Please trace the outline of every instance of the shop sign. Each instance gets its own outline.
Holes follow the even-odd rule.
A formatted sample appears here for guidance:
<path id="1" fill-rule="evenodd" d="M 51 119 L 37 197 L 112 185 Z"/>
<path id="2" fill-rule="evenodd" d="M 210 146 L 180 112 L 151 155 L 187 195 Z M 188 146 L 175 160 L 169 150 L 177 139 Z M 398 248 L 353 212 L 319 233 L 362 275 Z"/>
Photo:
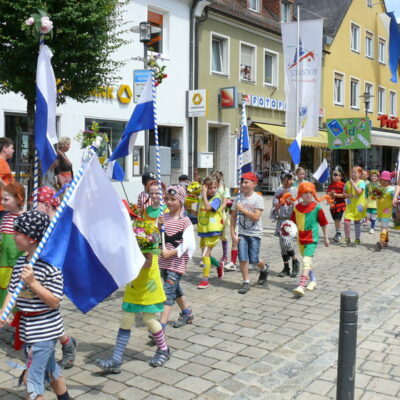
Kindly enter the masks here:
<path id="1" fill-rule="evenodd" d="M 191 90 L 187 92 L 187 103 L 188 117 L 197 117 L 206 115 L 206 96 L 207 94 L 206 89 L 200 89 L 196 90 Z"/>
<path id="2" fill-rule="evenodd" d="M 242 101 L 244 101 L 245 105 L 251 105 L 251 95 L 244 94 L 242 97 Z"/>
<path id="3" fill-rule="evenodd" d="M 246 102 L 246 105 L 250 105 L 252 107 L 269 109 L 281 111 L 286 111 L 286 102 L 282 100 L 267 97 L 252 95 L 246 95 L 248 98 L 248 102 Z"/>
<path id="4" fill-rule="evenodd" d="M 237 106 L 237 88 L 235 87 L 228 87 L 224 88 L 220 88 L 219 100 L 220 106 L 221 109 L 225 109 L 236 108 Z"/>
<path id="5" fill-rule="evenodd" d="M 369 149 L 371 146 L 371 121 L 367 118 L 340 118 L 336 119 L 327 119 L 328 147 L 331 149 Z"/>
<path id="6" fill-rule="evenodd" d="M 133 78 L 134 98 L 134 102 L 137 103 L 140 97 L 146 83 L 148 79 L 152 72 L 152 70 L 148 70 L 142 69 L 144 70 L 134 70 Z"/>
<path id="7" fill-rule="evenodd" d="M 90 93 L 92 96 L 97 98 L 112 99 L 117 98 L 120 103 L 125 104 L 130 103 L 133 95 L 132 90 L 130 86 L 125 84 L 121 84 L 118 88 L 109 86 L 100 87 L 96 90 Z"/>
<path id="8" fill-rule="evenodd" d="M 387 115 L 382 115 L 378 117 L 377 120 L 380 121 L 380 127 L 383 128 L 385 127 L 394 129 L 398 129 L 399 119 L 398 117 L 390 117 Z"/>

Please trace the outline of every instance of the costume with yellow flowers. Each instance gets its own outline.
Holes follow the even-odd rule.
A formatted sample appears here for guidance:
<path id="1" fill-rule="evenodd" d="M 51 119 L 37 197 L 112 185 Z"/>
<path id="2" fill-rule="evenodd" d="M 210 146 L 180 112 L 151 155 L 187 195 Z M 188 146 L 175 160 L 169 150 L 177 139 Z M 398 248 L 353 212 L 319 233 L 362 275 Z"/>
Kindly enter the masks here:
<path id="1" fill-rule="evenodd" d="M 396 189 L 392 186 L 378 188 L 381 190 L 382 196 L 377 199 L 377 216 L 381 226 L 380 240 L 378 243 L 378 249 L 380 249 L 379 242 L 385 247 L 388 245 L 389 239 L 388 225 L 392 218 L 393 210 L 393 197 Z"/>

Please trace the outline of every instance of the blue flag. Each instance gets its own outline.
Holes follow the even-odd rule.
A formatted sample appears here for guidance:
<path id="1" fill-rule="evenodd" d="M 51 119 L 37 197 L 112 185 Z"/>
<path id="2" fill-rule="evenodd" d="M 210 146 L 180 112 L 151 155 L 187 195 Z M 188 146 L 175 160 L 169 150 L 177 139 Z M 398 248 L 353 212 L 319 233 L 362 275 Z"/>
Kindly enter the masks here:
<path id="1" fill-rule="evenodd" d="M 325 183 L 328 179 L 329 177 L 329 167 L 326 158 L 324 158 L 321 164 L 317 170 L 313 175 L 313 177 L 321 183 Z"/>
<path id="2" fill-rule="evenodd" d="M 396 18 L 393 12 L 389 12 L 386 14 L 390 17 L 389 40 L 389 65 L 392 76 L 391 79 L 392 82 L 397 83 L 398 81 L 397 77 L 397 73 L 400 57 L 400 33 L 396 19 Z"/>
<path id="3" fill-rule="evenodd" d="M 248 131 L 245 103 L 242 103 L 242 113 L 241 128 L 240 135 L 238 139 L 238 161 L 239 177 L 244 173 L 252 171 L 252 153 L 251 148 Z"/>
<path id="4" fill-rule="evenodd" d="M 294 164 L 299 164 L 301 160 L 301 150 L 302 134 L 303 132 L 301 128 L 295 139 L 290 145 L 288 150 L 290 154 Z"/>

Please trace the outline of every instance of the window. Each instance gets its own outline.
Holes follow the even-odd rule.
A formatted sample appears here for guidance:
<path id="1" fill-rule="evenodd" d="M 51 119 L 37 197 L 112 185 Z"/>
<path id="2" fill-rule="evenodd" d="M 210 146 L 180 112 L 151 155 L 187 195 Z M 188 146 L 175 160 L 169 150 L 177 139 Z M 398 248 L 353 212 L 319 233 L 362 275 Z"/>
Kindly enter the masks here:
<path id="1" fill-rule="evenodd" d="M 211 60 L 211 72 L 220 74 L 229 75 L 228 63 L 229 57 L 228 51 L 229 47 L 229 38 L 220 36 L 218 35 L 212 34 L 211 45 L 211 53 L 212 51 Z"/>
<path id="2" fill-rule="evenodd" d="M 351 80 L 350 87 L 350 105 L 352 108 L 356 108 L 359 109 L 359 81 L 356 79 L 352 78 Z"/>
<path id="3" fill-rule="evenodd" d="M 370 32 L 366 32 L 365 43 L 365 56 L 369 58 L 373 58 L 373 34 Z"/>
<path id="4" fill-rule="evenodd" d="M 385 112 L 385 89 L 380 87 L 379 89 L 378 87 L 378 114 L 384 114 Z"/>
<path id="5" fill-rule="evenodd" d="M 344 105 L 344 101 L 343 84 L 344 78 L 343 74 L 335 73 L 334 80 L 334 103 L 338 105 Z"/>
<path id="6" fill-rule="evenodd" d="M 369 83 L 365 83 L 365 92 L 370 94 L 370 100 L 368 104 L 367 111 L 368 112 L 372 113 L 373 111 L 373 85 Z"/>
<path id="7" fill-rule="evenodd" d="M 148 22 L 150 22 L 152 27 L 156 28 L 154 33 L 151 34 L 151 39 L 148 45 L 149 50 L 159 53 L 163 53 L 163 39 L 164 34 L 163 33 L 163 28 L 164 16 L 160 13 L 148 10 Z"/>
<path id="8" fill-rule="evenodd" d="M 373 5 L 373 1 L 371 0 L 367 0 L 367 5 L 370 7 L 374 6 Z"/>
<path id="9" fill-rule="evenodd" d="M 356 52 L 360 52 L 360 27 L 357 25 L 353 23 L 351 25 L 351 50 Z"/>
<path id="10" fill-rule="evenodd" d="M 255 47 L 241 43 L 240 62 L 240 80 L 255 82 Z"/>
<path id="11" fill-rule="evenodd" d="M 266 50 L 265 49 L 264 58 L 264 83 L 267 85 L 278 87 L 278 53 L 273 52 Z"/>
<path id="12" fill-rule="evenodd" d="M 281 22 L 285 23 L 291 21 L 291 13 L 292 11 L 291 4 L 284 2 L 282 2 L 281 5 Z"/>
<path id="13" fill-rule="evenodd" d="M 378 57 L 379 62 L 385 64 L 386 62 L 386 43 L 384 39 L 380 38 L 379 37 L 378 50 L 379 59 Z"/>
<path id="14" fill-rule="evenodd" d="M 397 96 L 396 92 L 390 91 L 390 96 L 389 113 L 391 116 L 395 116 L 397 112 L 396 108 L 397 100 Z"/>
<path id="15" fill-rule="evenodd" d="M 258 12 L 256 13 L 260 12 L 259 5 L 259 0 L 248 0 L 248 8 L 253 11 Z"/>

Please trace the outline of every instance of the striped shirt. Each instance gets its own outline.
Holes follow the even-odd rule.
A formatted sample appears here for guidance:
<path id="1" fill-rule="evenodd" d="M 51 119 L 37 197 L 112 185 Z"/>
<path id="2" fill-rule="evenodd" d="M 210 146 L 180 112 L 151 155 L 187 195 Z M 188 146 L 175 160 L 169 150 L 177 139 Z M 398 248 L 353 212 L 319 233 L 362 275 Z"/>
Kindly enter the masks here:
<path id="1" fill-rule="evenodd" d="M 181 274 L 185 273 L 189 258 L 194 251 L 195 247 L 195 242 L 193 226 L 189 218 L 185 216 L 183 216 L 177 219 L 172 217 L 168 213 L 164 215 L 164 223 L 166 239 L 166 249 L 171 250 L 178 249 L 178 255 L 170 258 L 165 258 L 159 257 L 159 265 L 160 269 L 167 269 Z"/>
<path id="2" fill-rule="evenodd" d="M 28 344 L 56 339 L 64 334 L 63 321 L 58 309 L 52 309 L 41 300 L 29 287 L 25 286 L 17 299 L 16 305 L 21 312 L 26 313 L 39 313 L 38 315 L 26 316 L 22 315 L 20 325 L 20 339 Z M 35 278 L 40 284 L 51 292 L 56 297 L 61 299 L 63 295 L 63 278 L 61 270 L 43 261 L 39 260 L 33 266 Z M 8 290 L 12 295 L 20 280 L 20 276 L 24 265 L 28 263 L 27 258 L 23 256 L 17 259 L 17 263 L 14 267 Z"/>
<path id="3" fill-rule="evenodd" d="M 137 202 L 137 206 L 141 209 L 147 208 L 147 207 L 152 205 L 152 201 L 148 192 L 143 191 L 139 194 Z"/>
<path id="4" fill-rule="evenodd" d="M 1 221 L 0 230 L 2 234 L 15 234 L 15 232 L 13 226 L 14 220 L 20 215 L 16 213 L 8 213 L 3 216 Z"/>

